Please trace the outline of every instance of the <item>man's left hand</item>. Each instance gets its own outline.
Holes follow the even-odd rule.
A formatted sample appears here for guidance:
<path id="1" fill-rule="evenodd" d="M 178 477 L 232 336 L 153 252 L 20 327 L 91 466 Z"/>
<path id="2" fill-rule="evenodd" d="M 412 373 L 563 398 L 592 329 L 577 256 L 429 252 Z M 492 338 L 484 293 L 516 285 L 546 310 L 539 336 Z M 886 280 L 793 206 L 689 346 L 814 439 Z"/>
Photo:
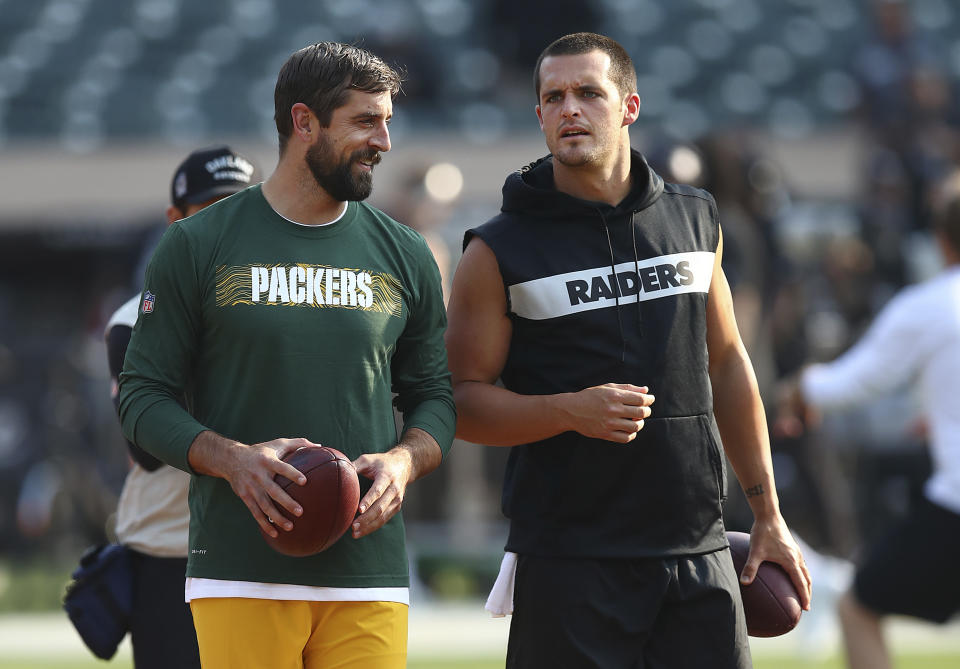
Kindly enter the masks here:
<path id="1" fill-rule="evenodd" d="M 359 515 L 352 524 L 352 534 L 355 539 L 368 535 L 382 527 L 400 510 L 407 485 L 410 481 L 413 470 L 413 460 L 409 449 L 398 446 L 385 453 L 364 454 L 353 462 L 359 474 L 373 480 L 372 486 L 359 502 Z"/>
<path id="2" fill-rule="evenodd" d="M 747 560 L 740 576 L 740 582 L 748 586 L 754 579 L 761 563 L 767 561 L 779 564 L 789 575 L 799 596 L 800 604 L 803 610 L 810 610 L 812 580 L 798 545 L 788 530 L 781 517 L 778 522 L 767 523 L 755 522 L 750 533 L 750 548 Z"/>

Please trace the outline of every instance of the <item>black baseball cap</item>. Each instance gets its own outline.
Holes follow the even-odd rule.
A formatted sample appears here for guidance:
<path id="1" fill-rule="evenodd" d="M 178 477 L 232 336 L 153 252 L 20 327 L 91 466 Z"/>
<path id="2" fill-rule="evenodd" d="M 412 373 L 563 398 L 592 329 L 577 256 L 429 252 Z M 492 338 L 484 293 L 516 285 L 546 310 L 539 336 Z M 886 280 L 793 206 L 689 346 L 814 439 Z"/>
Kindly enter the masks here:
<path id="1" fill-rule="evenodd" d="M 176 169 L 171 186 L 171 201 L 174 206 L 182 210 L 189 204 L 198 204 L 206 202 L 219 196 L 232 194 L 244 189 L 252 183 L 257 170 L 253 163 L 226 145 L 221 145 L 194 151 Z"/>

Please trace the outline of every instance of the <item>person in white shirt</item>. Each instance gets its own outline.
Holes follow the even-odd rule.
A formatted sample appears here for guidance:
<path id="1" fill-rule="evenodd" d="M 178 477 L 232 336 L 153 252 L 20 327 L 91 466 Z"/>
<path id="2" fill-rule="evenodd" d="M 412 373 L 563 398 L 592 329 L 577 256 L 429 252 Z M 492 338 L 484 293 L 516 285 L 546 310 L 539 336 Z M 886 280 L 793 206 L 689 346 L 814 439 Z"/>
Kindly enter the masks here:
<path id="1" fill-rule="evenodd" d="M 960 550 L 960 343 L 960 171 L 944 184 L 934 221 L 935 235 L 946 267 L 929 281 L 904 288 L 884 307 L 863 337 L 851 349 L 831 363 L 810 365 L 784 387 L 781 415 L 785 420 L 802 416 L 815 419 L 816 413 L 864 403 L 912 384 L 920 392 L 922 408 L 928 428 L 932 473 L 924 487 L 923 501 L 865 553 L 849 591 L 837 602 L 850 668 L 855 669 L 888 669 L 892 665 L 883 632 L 883 617 L 896 613 L 941 624 L 960 611 L 960 570 L 955 569 Z"/>

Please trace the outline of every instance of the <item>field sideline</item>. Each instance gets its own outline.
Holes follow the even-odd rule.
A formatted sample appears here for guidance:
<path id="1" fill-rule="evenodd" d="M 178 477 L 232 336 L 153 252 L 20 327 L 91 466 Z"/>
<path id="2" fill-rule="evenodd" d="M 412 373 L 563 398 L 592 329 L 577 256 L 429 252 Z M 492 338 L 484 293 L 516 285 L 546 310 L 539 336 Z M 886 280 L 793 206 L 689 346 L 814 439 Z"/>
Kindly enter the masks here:
<path id="1" fill-rule="evenodd" d="M 409 644 L 409 669 L 493 669 L 503 665 L 509 619 L 492 619 L 482 608 L 482 603 L 430 604 L 420 602 L 411 608 Z M 125 641 L 112 662 L 108 665 L 94 658 L 84 646 L 63 613 L 49 612 L 38 614 L 7 614 L 0 617 L 0 669 L 90 669 L 107 666 L 125 669 L 132 667 L 129 642 Z M 779 639 L 751 639 L 756 669 L 843 669 L 835 618 L 828 609 L 819 615 L 805 614 L 796 630 Z M 889 627 L 892 648 L 898 660 L 897 669 L 954 669 L 960 666 L 960 620 L 943 628 L 897 619 Z"/>

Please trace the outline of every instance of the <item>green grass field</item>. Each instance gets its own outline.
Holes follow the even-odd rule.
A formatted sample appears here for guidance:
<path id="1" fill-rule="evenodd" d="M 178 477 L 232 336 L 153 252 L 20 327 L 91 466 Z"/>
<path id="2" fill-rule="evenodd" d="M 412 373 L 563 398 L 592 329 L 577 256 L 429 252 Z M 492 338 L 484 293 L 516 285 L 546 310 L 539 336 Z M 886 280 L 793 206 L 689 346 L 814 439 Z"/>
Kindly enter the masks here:
<path id="1" fill-rule="evenodd" d="M 103 669 L 107 667 L 114 669 L 130 669 L 133 665 L 125 661 L 114 661 L 107 664 L 92 657 L 88 659 L 68 660 L 52 660 L 0 659 L 0 669 Z M 754 661 L 755 669 L 844 669 L 846 665 L 841 657 L 833 657 L 826 660 L 810 661 L 778 657 L 756 657 Z M 407 669 L 503 669 L 503 659 L 478 659 L 474 660 L 452 659 L 447 660 L 441 659 L 421 660 L 411 659 Z M 896 658 L 895 669 L 957 669 L 960 665 L 960 655 L 910 655 L 898 654 Z"/>

